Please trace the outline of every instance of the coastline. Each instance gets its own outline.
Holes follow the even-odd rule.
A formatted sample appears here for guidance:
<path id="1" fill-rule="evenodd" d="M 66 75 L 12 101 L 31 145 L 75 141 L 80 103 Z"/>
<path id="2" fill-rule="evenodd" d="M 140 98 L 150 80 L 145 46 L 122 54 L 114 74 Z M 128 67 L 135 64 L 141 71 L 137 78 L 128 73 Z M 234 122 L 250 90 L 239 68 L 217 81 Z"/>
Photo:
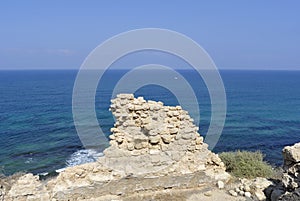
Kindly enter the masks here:
<path id="1" fill-rule="evenodd" d="M 140 97 L 136 99 L 132 94 L 120 94 L 112 102 L 110 109 L 116 118 L 115 126 L 111 128 L 110 145 L 98 159 L 97 161 L 65 168 L 56 175 L 47 175 L 41 176 L 30 174 L 16 174 L 9 177 L 0 178 L 0 198 L 7 200 L 79 200 L 142 200 L 146 199 L 163 200 L 167 199 L 192 201 L 197 200 L 212 200 L 216 199 L 235 200 L 265 200 L 268 196 L 273 201 L 281 197 L 289 197 L 297 195 L 298 185 L 298 181 L 295 170 L 299 161 L 300 143 L 290 147 L 285 147 L 283 151 L 285 163 L 282 181 L 275 183 L 271 180 L 257 176 L 253 179 L 239 178 L 233 177 L 225 171 L 226 167 L 218 155 L 208 150 L 208 145 L 203 142 L 203 137 L 199 135 L 198 129 L 193 123 L 193 119 L 179 106 L 166 106 L 161 102 L 147 101 Z M 289 192 L 291 185 L 295 192 Z M 288 176 L 288 180 L 283 179 Z M 266 189 L 270 189 L 267 193 Z"/>
<path id="2" fill-rule="evenodd" d="M 0 166 L 7 176 L 20 171 L 39 173 L 48 172 L 65 167 L 67 161 L 73 153 L 83 149 L 73 124 L 72 111 L 72 89 L 76 75 L 76 71 L 58 71 L 52 70 L 50 74 L 46 71 L 28 71 L 24 75 L 23 71 L 4 72 L 0 74 L 0 90 L 3 95 L 0 103 L 3 107 L 0 124 L 0 134 L 2 138 L 0 145 L 3 149 L 0 152 Z M 250 151 L 261 150 L 266 156 L 266 160 L 270 163 L 277 166 L 282 166 L 281 150 L 284 146 L 291 145 L 299 141 L 299 119 L 295 110 L 299 104 L 299 88 L 293 87 L 300 85 L 299 72 L 285 72 L 236 71 L 221 71 L 221 75 L 227 90 L 228 105 L 227 120 L 220 141 L 213 151 L 217 153 L 238 150 L 246 150 Z M 108 112 L 111 89 L 115 80 L 119 77 L 118 70 L 113 70 L 104 81 L 106 87 L 98 91 L 96 97 L 96 108 L 98 120 L 107 135 L 114 122 L 112 115 Z M 200 126 L 200 133 L 205 137 L 210 121 L 209 97 L 204 86 L 196 82 L 190 83 L 195 89 L 201 113 Z M 136 92 L 135 96 L 143 96 L 148 99 L 161 101 L 168 105 L 178 105 L 173 95 L 169 92 L 158 87 L 150 86 Z M 187 71 L 182 75 L 195 82 L 197 77 Z M 22 91 L 21 95 L 16 96 Z"/>

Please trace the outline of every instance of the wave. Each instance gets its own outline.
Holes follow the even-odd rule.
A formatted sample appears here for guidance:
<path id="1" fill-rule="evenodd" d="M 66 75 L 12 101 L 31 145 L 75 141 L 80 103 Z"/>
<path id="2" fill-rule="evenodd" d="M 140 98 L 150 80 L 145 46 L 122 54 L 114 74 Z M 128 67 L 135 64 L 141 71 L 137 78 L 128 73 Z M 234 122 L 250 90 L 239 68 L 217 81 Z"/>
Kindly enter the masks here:
<path id="1" fill-rule="evenodd" d="M 103 153 L 93 149 L 82 149 L 84 150 L 79 150 L 72 154 L 66 161 L 67 168 L 68 167 L 70 167 L 78 165 L 87 163 L 94 162 L 100 157 L 103 156 Z"/>
<path id="2" fill-rule="evenodd" d="M 103 156 L 103 153 L 93 149 L 82 149 L 84 150 L 79 150 L 73 153 L 66 161 L 66 166 L 62 168 L 58 169 L 54 170 L 56 171 L 38 173 L 39 177 L 39 178 L 43 180 L 48 178 L 49 177 L 58 175 L 59 173 L 64 171 L 67 167 L 72 167 L 78 165 L 87 163 L 94 162 L 100 157 Z"/>

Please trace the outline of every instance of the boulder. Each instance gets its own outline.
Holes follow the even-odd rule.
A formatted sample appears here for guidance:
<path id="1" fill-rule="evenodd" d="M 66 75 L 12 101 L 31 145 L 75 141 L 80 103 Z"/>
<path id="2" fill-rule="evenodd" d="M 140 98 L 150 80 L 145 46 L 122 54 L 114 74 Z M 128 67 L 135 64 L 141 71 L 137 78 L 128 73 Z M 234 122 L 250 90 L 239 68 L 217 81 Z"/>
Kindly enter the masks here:
<path id="1" fill-rule="evenodd" d="M 284 163 L 283 168 L 283 172 L 282 179 L 275 185 L 271 186 L 266 190 L 268 198 L 273 201 L 282 200 L 300 200 L 300 174 L 299 176 L 300 168 L 300 143 L 297 143 L 292 146 L 288 146 L 284 147 L 282 151 Z"/>
<path id="2" fill-rule="evenodd" d="M 39 181 L 39 177 L 30 173 L 22 176 L 12 185 L 9 191 L 7 196 L 7 200 L 29 200 L 34 201 L 45 200 L 49 200 L 50 198 L 49 194 L 47 191 L 46 187 Z"/>
<path id="3" fill-rule="evenodd" d="M 274 184 L 273 183 L 273 182 L 268 180 L 268 179 L 260 177 L 258 177 L 254 179 L 248 179 L 242 178 L 244 179 L 239 179 L 239 181 L 237 185 L 238 186 L 231 190 L 230 189 L 229 193 L 234 196 L 238 194 L 242 196 L 244 196 L 248 198 L 253 198 L 256 200 L 263 201 L 261 200 L 266 200 L 266 196 L 264 192 L 266 188 Z"/>

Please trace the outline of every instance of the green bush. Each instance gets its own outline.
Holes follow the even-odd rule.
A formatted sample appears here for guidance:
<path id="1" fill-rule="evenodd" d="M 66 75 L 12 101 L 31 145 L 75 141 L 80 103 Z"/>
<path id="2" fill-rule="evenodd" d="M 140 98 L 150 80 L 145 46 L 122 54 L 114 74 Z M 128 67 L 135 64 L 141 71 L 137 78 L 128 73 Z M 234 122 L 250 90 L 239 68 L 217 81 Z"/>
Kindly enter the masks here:
<path id="1" fill-rule="evenodd" d="M 252 179 L 250 178 L 260 177 L 271 178 L 274 174 L 274 172 L 272 166 L 263 161 L 264 156 L 263 155 L 260 151 L 253 152 L 245 151 L 237 151 L 235 152 L 224 152 L 220 154 L 219 155 L 221 159 L 224 163 L 226 167 L 226 171 L 230 173 L 234 176 L 241 178 L 247 178 Z"/>

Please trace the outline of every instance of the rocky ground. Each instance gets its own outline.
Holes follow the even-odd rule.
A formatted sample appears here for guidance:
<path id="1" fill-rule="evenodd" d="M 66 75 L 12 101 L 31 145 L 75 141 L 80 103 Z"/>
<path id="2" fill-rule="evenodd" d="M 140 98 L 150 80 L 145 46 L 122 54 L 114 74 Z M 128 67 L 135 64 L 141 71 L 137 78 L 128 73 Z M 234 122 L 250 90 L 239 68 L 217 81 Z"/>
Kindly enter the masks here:
<path id="1" fill-rule="evenodd" d="M 299 190 L 298 165 L 300 158 L 300 145 L 284 148 L 285 170 L 285 177 L 281 182 L 273 183 L 264 178 L 257 178 L 252 180 L 240 179 L 233 179 L 225 170 L 224 164 L 217 155 L 207 149 L 208 145 L 204 142 L 188 113 L 179 106 L 175 107 L 164 106 L 162 102 L 146 101 L 142 97 L 136 98 L 131 94 L 120 94 L 112 102 L 110 109 L 117 121 L 111 130 L 112 134 L 109 148 L 104 151 L 104 156 L 99 158 L 97 162 L 67 168 L 56 177 L 41 181 L 39 177 L 31 174 L 19 175 L 0 179 L 0 200 L 50 200 L 54 201 L 63 200 L 121 200 L 125 201 L 144 200 L 205 200 L 265 200 L 269 198 L 273 200 L 294 200 Z"/>

